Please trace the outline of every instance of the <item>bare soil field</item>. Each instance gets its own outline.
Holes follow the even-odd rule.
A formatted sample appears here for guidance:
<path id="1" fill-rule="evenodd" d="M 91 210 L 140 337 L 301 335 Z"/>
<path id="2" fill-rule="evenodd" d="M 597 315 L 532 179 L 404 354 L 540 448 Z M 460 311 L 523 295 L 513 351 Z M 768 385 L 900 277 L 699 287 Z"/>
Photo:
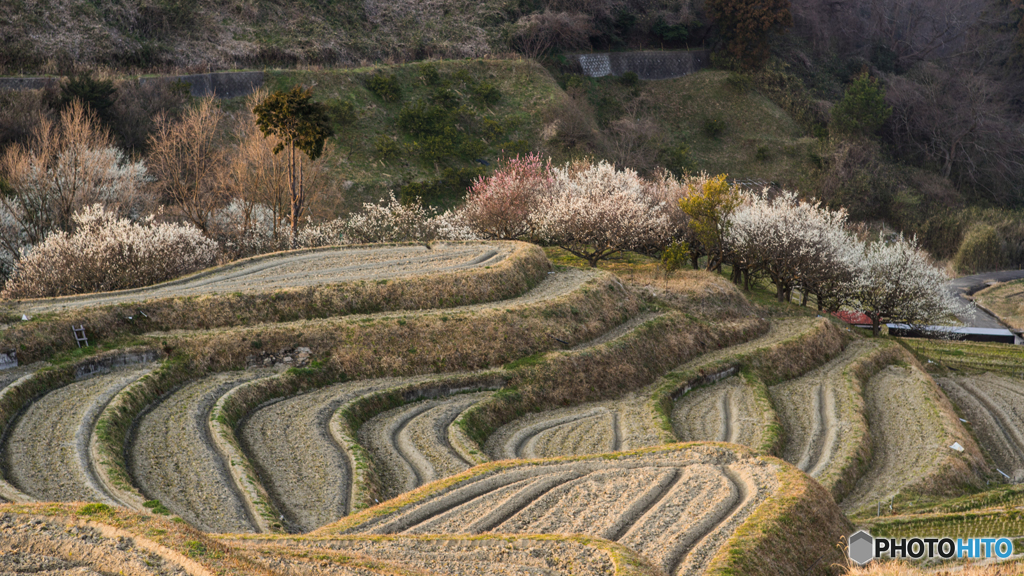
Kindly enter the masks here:
<path id="1" fill-rule="evenodd" d="M 340 530 L 346 533 L 387 534 L 585 534 L 618 542 L 639 553 L 668 574 L 700 574 L 723 544 L 761 502 L 765 501 L 777 488 L 776 467 L 718 446 L 692 447 L 622 455 L 618 457 L 544 461 L 486 472 L 486 465 L 439 486 L 409 503 L 403 507 L 401 500 L 389 506 L 396 511 L 381 515 L 374 508 L 333 527 L 324 527 L 319 534 Z"/>
<path id="2" fill-rule="evenodd" d="M 870 379 L 865 391 L 865 403 L 873 444 L 873 454 L 868 470 L 860 479 L 853 490 L 839 505 L 848 513 L 874 506 L 881 501 L 887 501 L 901 491 L 939 480 L 957 454 L 949 446 L 955 441 L 970 449 L 968 436 L 964 430 L 959 438 L 950 433 L 955 417 L 939 407 L 939 393 L 930 378 L 915 367 L 889 366 Z"/>
<path id="3" fill-rule="evenodd" d="M 269 292 L 289 288 L 297 288 L 350 281 L 373 281 L 497 265 L 515 249 L 515 243 L 473 243 L 439 243 L 428 247 L 420 245 L 341 247 L 286 252 L 251 258 L 150 287 L 107 293 L 24 301 L 14 307 L 20 312 L 33 314 L 107 305 L 133 303 L 160 298 L 198 296 L 216 294 Z"/>
<path id="4" fill-rule="evenodd" d="M 393 497 L 427 483 L 459 473 L 471 467 L 472 463 L 455 450 L 449 440 L 449 428 L 462 412 L 474 404 L 490 396 L 491 391 L 472 394 L 462 394 L 440 399 L 415 402 L 381 414 L 368 421 L 359 431 L 360 442 L 372 455 L 384 485 L 389 489 L 387 495 Z"/>
<path id="5" fill-rule="evenodd" d="M 843 462 L 836 456 L 845 452 L 856 452 L 857 448 L 846 444 L 859 442 L 859 438 L 852 434 L 861 417 L 861 407 L 855 403 L 860 391 L 853 389 L 854 382 L 843 377 L 851 364 L 876 349 L 876 345 L 866 340 L 856 340 L 849 345 L 840 356 L 800 378 L 769 387 L 769 392 L 785 433 L 786 442 L 782 457 L 816 479 L 833 472 Z"/>
<path id="6" fill-rule="evenodd" d="M 705 365 L 710 365 L 725 359 L 750 353 L 804 333 L 814 328 L 819 319 L 812 317 L 799 317 L 797 318 L 784 318 L 772 319 L 769 331 L 764 335 L 741 344 L 721 349 L 701 356 L 675 369 L 674 372 L 681 372 L 698 368 Z"/>
<path id="7" fill-rule="evenodd" d="M 26 494 L 41 501 L 92 501 L 114 503 L 96 476 L 90 445 L 97 418 L 109 401 L 122 389 L 150 371 L 151 367 L 123 369 L 77 381 L 57 389 L 32 402 L 10 428 L 1 447 L 4 478 Z"/>
<path id="8" fill-rule="evenodd" d="M 212 440 L 209 420 L 211 409 L 218 399 L 232 389 L 254 379 L 272 377 L 272 373 L 263 370 L 212 375 L 190 383 L 161 400 L 140 418 L 129 448 L 129 465 L 133 478 L 146 496 L 155 499 L 193 525 L 208 532 L 250 532 L 256 530 L 256 522 L 250 506 L 232 478 L 221 453 L 217 450 Z"/>
<path id="9" fill-rule="evenodd" d="M 969 422 L 982 447 L 988 452 L 998 469 L 1007 475 L 1012 482 L 1024 482 L 1024 381 L 990 373 L 980 375 L 940 378 L 936 381 L 954 403 L 958 405 Z"/>
<path id="10" fill-rule="evenodd" d="M 743 377 L 731 377 L 722 381 L 690 391 L 677 401 L 672 414 L 673 428 L 678 438 L 683 441 L 710 441 L 727 442 L 745 445 L 756 449 L 763 443 L 762 437 L 771 421 L 771 414 L 765 414 L 758 402 L 752 386 Z"/>

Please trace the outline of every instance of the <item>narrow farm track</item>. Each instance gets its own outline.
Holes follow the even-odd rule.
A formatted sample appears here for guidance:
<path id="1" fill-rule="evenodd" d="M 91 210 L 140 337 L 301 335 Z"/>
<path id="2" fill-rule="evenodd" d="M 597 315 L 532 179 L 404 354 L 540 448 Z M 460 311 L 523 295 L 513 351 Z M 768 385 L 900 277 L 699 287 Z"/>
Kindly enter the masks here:
<path id="1" fill-rule="evenodd" d="M 157 500 L 194 526 L 208 532 L 255 532 L 256 525 L 244 497 L 236 487 L 223 459 L 213 443 L 209 424 L 210 412 L 217 399 L 235 387 L 258 378 L 269 377 L 272 372 L 248 371 L 215 375 L 189 383 L 156 403 L 140 419 L 129 447 L 129 468 L 138 486 L 146 496 Z"/>
<path id="2" fill-rule="evenodd" d="M 714 441 L 729 442 L 757 447 L 767 423 L 759 412 L 754 391 L 741 377 L 731 377 L 722 381 L 693 390 L 682 396 L 675 403 L 672 414 L 673 431 L 681 441 Z"/>
<path id="3" fill-rule="evenodd" d="M 839 356 L 799 378 L 768 387 L 773 405 L 776 409 L 785 434 L 786 441 L 782 458 L 814 477 L 821 477 L 833 464 L 833 460 L 844 442 L 854 441 L 845 433 L 851 429 L 859 410 L 849 401 L 857 392 L 846 388 L 842 375 L 853 362 L 876 349 L 876 345 L 866 340 L 858 340 L 851 343 Z"/>
<path id="4" fill-rule="evenodd" d="M 435 480 L 456 474 L 469 468 L 472 464 L 454 449 L 448 439 L 449 427 L 460 414 L 474 404 L 490 396 L 490 392 L 462 394 L 439 399 L 420 401 L 385 412 L 366 422 L 359 431 L 360 442 L 371 453 L 390 496 L 394 496 Z"/>
<path id="5" fill-rule="evenodd" d="M 699 447 L 681 451 L 625 456 L 615 460 L 595 459 L 525 465 L 473 478 L 386 516 L 370 519 L 350 530 L 355 533 L 378 534 L 582 534 L 610 539 L 636 551 L 669 574 L 700 574 L 720 548 L 758 504 L 770 496 L 778 487 L 775 469 L 720 447 Z"/>
<path id="6" fill-rule="evenodd" d="M 494 265 L 505 259 L 516 248 L 514 243 L 473 242 L 469 243 L 439 243 L 432 246 L 341 247 L 281 253 L 253 258 L 154 286 L 117 292 L 25 301 L 17 305 L 17 311 L 33 314 L 96 306 L 131 303 L 160 298 L 198 296 L 219 293 L 255 293 L 359 280 L 380 280 L 432 273 L 440 273 Z"/>
<path id="7" fill-rule="evenodd" d="M 865 403 L 873 446 L 873 455 L 867 471 L 858 481 L 853 490 L 839 505 L 846 511 L 851 512 L 887 500 L 903 488 L 911 485 L 935 473 L 941 459 L 949 449 L 945 444 L 946 436 L 938 409 L 929 399 L 932 395 L 932 385 L 927 376 L 915 368 L 889 366 L 870 379 L 865 390 Z"/>
<path id="8" fill-rule="evenodd" d="M 938 384 L 960 408 L 973 427 L 974 432 L 982 446 L 986 449 L 998 468 L 1015 482 L 1024 481 L 1024 381 L 989 373 L 981 375 L 937 379 Z"/>
<path id="9" fill-rule="evenodd" d="M 15 421 L 2 447 L 4 476 L 15 486 L 27 494 L 41 501 L 92 501 L 115 504 L 94 474 L 89 446 L 96 420 L 103 409 L 118 392 L 150 371 L 152 367 L 141 369 L 123 369 L 74 382 L 50 392 L 33 402 Z"/>

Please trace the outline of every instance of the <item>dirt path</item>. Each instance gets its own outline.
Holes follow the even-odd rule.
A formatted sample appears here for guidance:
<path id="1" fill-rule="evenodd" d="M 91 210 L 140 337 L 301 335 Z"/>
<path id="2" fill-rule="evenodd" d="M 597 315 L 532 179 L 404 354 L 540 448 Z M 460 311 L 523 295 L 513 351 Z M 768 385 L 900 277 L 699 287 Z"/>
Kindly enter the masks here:
<path id="1" fill-rule="evenodd" d="M 973 427 L 974 432 L 982 446 L 986 449 L 998 468 L 1015 482 L 1024 482 L 1024 381 L 987 373 L 982 375 L 937 379 L 938 384 L 960 408 Z"/>
<path id="2" fill-rule="evenodd" d="M 190 383 L 162 399 L 140 418 L 129 448 L 129 468 L 140 489 L 149 497 L 157 500 L 194 526 L 208 532 L 255 532 L 255 523 L 242 495 L 236 488 L 221 456 L 212 443 L 209 421 L 210 411 L 218 399 L 233 388 L 246 382 L 273 374 L 268 372 L 248 371 L 213 375 Z"/>
<path id="3" fill-rule="evenodd" d="M 115 504 L 95 475 L 89 449 L 89 444 L 96 421 L 100 413 L 116 393 L 150 371 L 150 367 L 145 369 L 124 369 L 78 381 L 57 389 L 36 400 L 19 416 L 5 440 L 3 454 L 4 475 L 11 483 L 27 494 L 42 501 L 92 501 Z"/>
<path id="4" fill-rule="evenodd" d="M 460 414 L 474 404 L 490 396 L 491 392 L 456 395 L 440 399 L 417 402 L 380 414 L 367 422 L 359 431 L 360 442 L 373 456 L 389 496 L 395 496 L 432 481 L 459 473 L 469 468 L 472 464 L 454 449 L 448 439 L 448 428 Z"/>
<path id="5" fill-rule="evenodd" d="M 61 311 L 83 307 L 139 302 L 159 298 L 193 296 L 236 292 L 251 293 L 360 280 L 371 281 L 430 273 L 438 273 L 494 265 L 501 261 L 515 249 L 514 243 L 477 243 L 455 244 L 439 243 L 432 246 L 342 247 L 283 253 L 257 257 L 213 269 L 184 278 L 145 288 L 108 293 L 25 301 L 14 304 L 17 311 L 32 314 Z"/>
<path id="6" fill-rule="evenodd" d="M 853 362 L 876 349 L 876 345 L 866 340 L 858 340 L 851 343 L 838 357 L 799 378 L 778 384 L 768 388 L 785 434 L 786 442 L 782 457 L 813 477 L 819 478 L 834 465 L 840 464 L 833 461 L 844 442 L 854 441 L 846 434 L 854 425 L 854 419 L 858 417 L 858 410 L 850 401 L 856 393 L 842 378 L 842 374 Z"/>
<path id="7" fill-rule="evenodd" d="M 760 445 L 762 436 L 767 425 L 758 407 L 753 389 L 740 377 L 731 377 L 714 384 L 693 390 L 677 399 L 673 410 L 672 419 L 674 432 L 681 441 L 716 441 L 737 443 L 756 448 Z"/>
<path id="8" fill-rule="evenodd" d="M 58 519 L 33 517 L 3 513 L 0 517 L 0 575 L 33 574 L 49 576 L 95 575 L 150 576 L 183 576 L 189 572 L 163 556 L 148 549 L 134 538 L 114 535 L 110 532 Z"/>
<path id="9" fill-rule="evenodd" d="M 844 511 L 850 512 L 883 500 L 887 500 L 903 488 L 932 475 L 945 452 L 950 450 L 945 444 L 946 435 L 937 408 L 925 399 L 931 398 L 931 387 L 927 377 L 917 369 L 889 366 L 871 379 L 865 388 L 865 404 L 873 445 L 873 455 L 868 470 L 859 480 L 854 489 L 840 504 Z"/>
<path id="10" fill-rule="evenodd" d="M 733 457 L 729 451 L 717 446 L 689 450 L 683 459 L 680 452 L 656 453 L 611 460 L 591 459 L 576 462 L 527 465 L 475 478 L 395 513 L 371 521 L 354 532 L 377 534 L 477 534 L 486 532 L 505 534 L 584 534 L 614 540 L 642 554 L 668 574 L 698 574 L 743 520 L 778 487 L 774 469 Z"/>

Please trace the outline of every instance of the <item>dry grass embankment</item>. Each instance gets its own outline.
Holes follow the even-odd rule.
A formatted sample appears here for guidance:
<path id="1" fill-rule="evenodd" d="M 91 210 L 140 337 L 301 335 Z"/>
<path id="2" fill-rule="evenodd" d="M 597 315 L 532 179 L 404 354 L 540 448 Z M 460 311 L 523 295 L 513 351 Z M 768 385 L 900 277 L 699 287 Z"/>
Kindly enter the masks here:
<path id="1" fill-rule="evenodd" d="M 534 245 L 516 242 L 503 260 L 492 265 L 438 273 L 425 273 L 398 278 L 331 282 L 329 275 L 318 285 L 261 292 L 239 291 L 217 294 L 213 286 L 205 293 L 145 300 L 147 292 L 173 293 L 176 285 L 203 284 L 210 280 L 272 265 L 275 261 L 327 252 L 354 250 L 361 247 L 329 247 L 258 256 L 211 269 L 157 286 L 119 292 L 41 301 L 52 307 L 63 299 L 73 306 L 78 301 L 88 304 L 92 298 L 102 301 L 125 299 L 122 303 L 37 314 L 27 322 L 17 321 L 0 334 L 0 346 L 16 349 L 21 363 L 36 361 L 77 346 L 68 325 L 84 325 L 92 343 L 158 331 L 211 329 L 394 311 L 451 308 L 510 299 L 525 293 L 546 278 L 551 267 L 542 250 Z M 9 303 L 7 314 L 20 319 L 23 307 L 31 307 L 32 300 L 23 305 Z M 415 246 L 411 244 L 384 244 L 381 248 Z"/>
<path id="2" fill-rule="evenodd" d="M 1008 344 L 937 340 L 914 338 L 906 338 L 899 341 L 933 371 L 951 370 L 968 374 L 974 374 L 989 371 L 1024 379 L 1024 356 L 1021 352 L 1022 346 Z"/>
<path id="3" fill-rule="evenodd" d="M 1024 330 L 1024 280 L 998 284 L 977 292 L 973 296 L 974 300 L 991 311 L 1004 323 L 1018 330 Z"/>

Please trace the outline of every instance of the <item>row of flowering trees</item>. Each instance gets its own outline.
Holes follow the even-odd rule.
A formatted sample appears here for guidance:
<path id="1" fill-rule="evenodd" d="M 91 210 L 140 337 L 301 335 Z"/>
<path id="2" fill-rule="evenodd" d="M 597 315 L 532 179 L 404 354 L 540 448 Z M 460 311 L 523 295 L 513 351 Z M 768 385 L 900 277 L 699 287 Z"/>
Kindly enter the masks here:
<path id="1" fill-rule="evenodd" d="M 845 210 L 832 210 L 814 201 L 801 200 L 794 192 L 748 192 L 729 184 L 725 176 L 694 175 L 678 179 L 666 174 L 646 180 L 630 170 L 618 170 L 604 162 L 577 161 L 557 168 L 535 156 L 508 160 L 491 177 L 479 179 L 471 189 L 459 218 L 476 234 L 483 238 L 528 240 L 559 246 L 594 265 L 616 252 L 627 250 L 657 253 L 672 245 L 685 245 L 695 268 L 702 258 L 707 269 L 716 270 L 726 263 L 732 266 L 734 281 L 749 286 L 752 279 L 767 278 L 774 284 L 779 301 L 790 300 L 795 289 L 816 299 L 819 310 L 834 311 L 847 307 L 861 310 L 871 318 L 876 334 L 883 320 L 917 324 L 939 322 L 965 312 L 945 286 L 949 279 L 910 238 L 866 243 L 850 231 Z"/>

